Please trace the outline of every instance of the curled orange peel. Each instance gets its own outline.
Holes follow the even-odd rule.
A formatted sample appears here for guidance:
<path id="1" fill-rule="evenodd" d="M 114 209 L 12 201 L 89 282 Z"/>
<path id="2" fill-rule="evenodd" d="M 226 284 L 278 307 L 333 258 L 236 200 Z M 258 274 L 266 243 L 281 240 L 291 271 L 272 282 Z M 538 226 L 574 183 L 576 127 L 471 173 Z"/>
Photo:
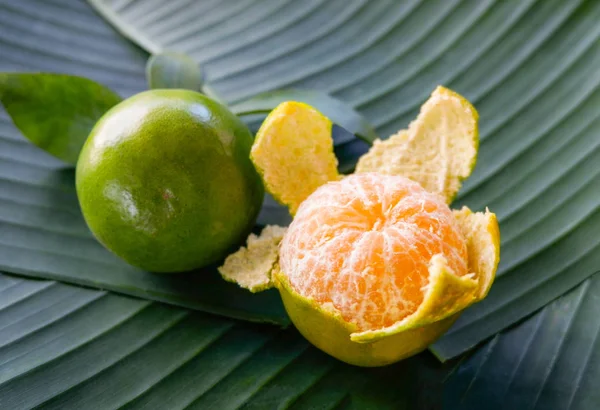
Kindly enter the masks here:
<path id="1" fill-rule="evenodd" d="M 266 189 L 276 200 L 289 208 L 290 213 L 294 215 L 300 203 L 304 200 L 321 185 L 340 178 L 337 168 L 338 162 L 333 150 L 332 123 L 328 118 L 315 109 L 304 103 L 290 101 L 279 104 L 268 116 L 257 133 L 250 155 L 251 159 L 262 178 Z"/>
<path id="2" fill-rule="evenodd" d="M 236 252 L 229 255 L 222 266 L 218 268 L 221 275 L 226 281 L 232 282 L 255 293 L 268 289 L 272 287 L 271 274 L 272 270 L 278 259 L 278 247 L 286 230 L 284 227 L 270 225 L 265 227 L 259 236 L 251 234 L 248 238 L 246 247 L 242 247 Z"/>
<path id="3" fill-rule="evenodd" d="M 401 130 L 384 141 L 375 140 L 370 150 L 358 160 L 355 172 L 376 172 L 407 177 L 419 183 L 427 190 L 443 196 L 448 204 L 452 202 L 461 187 L 462 181 L 469 177 L 475 167 L 479 142 L 478 133 L 478 114 L 474 107 L 462 96 L 446 88 L 438 86 L 421 108 L 419 115 L 409 126 L 408 130 Z"/>
<path id="4" fill-rule="evenodd" d="M 489 212 L 481 213 L 474 213 L 465 206 L 459 211 L 453 211 L 457 221 L 467 241 L 469 275 L 457 276 L 447 265 L 445 258 L 440 255 L 432 256 L 429 267 L 429 283 L 424 289 L 424 298 L 420 306 L 415 312 L 391 326 L 382 329 L 351 333 L 350 337 L 352 341 L 362 343 L 380 339 L 390 335 L 433 323 L 453 315 L 463 310 L 470 305 L 484 298 L 487 294 L 494 279 L 499 259 L 499 230 L 495 214 Z"/>

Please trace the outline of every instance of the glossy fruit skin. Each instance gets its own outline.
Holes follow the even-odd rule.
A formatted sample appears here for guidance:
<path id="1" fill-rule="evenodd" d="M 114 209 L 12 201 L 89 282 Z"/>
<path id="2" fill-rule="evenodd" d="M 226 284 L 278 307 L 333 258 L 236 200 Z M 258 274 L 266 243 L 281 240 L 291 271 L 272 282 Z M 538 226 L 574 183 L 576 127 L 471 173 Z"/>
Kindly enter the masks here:
<path id="1" fill-rule="evenodd" d="M 132 265 L 154 272 L 175 272 L 192 270 L 218 261 L 223 258 L 245 238 L 254 224 L 261 206 L 264 194 L 262 183 L 249 158 L 253 137 L 247 127 L 224 106 L 199 93 L 186 90 L 150 90 L 133 96 L 109 110 L 94 127 L 79 156 L 76 173 L 77 194 L 84 217 L 91 231 L 104 246 Z"/>

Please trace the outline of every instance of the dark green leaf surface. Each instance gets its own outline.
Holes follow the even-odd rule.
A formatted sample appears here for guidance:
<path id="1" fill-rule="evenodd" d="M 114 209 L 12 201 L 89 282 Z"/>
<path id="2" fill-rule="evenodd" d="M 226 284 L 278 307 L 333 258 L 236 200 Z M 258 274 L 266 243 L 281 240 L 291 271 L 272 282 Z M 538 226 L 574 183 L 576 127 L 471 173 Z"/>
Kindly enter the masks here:
<path id="1" fill-rule="evenodd" d="M 339 408 L 438 409 L 480 409 L 483 402 L 487 409 L 595 409 L 600 397 L 596 388 L 600 355 L 600 324 L 589 320 L 600 308 L 600 275 L 596 275 L 528 320 L 494 338 L 471 356 L 461 361 L 442 365 L 426 353 L 386 368 L 364 369 L 346 365 L 329 357 L 312 347 L 293 330 L 282 330 L 266 325 L 254 325 L 101 291 L 81 288 L 55 282 L 29 280 L 0 274 L 0 408 L 27 409 L 37 406 L 46 409 L 166 408 L 170 409 L 247 408 L 335 409 Z"/>
<path id="2" fill-rule="evenodd" d="M 292 330 L 282 331 L 270 326 L 252 325 L 96 290 L 85 289 L 54 282 L 29 280 L 0 274 L 0 408 L 23 409 L 39 406 L 45 409 L 167 408 L 172 409 L 195 408 L 281 408 L 304 409 L 370 408 L 409 409 L 441 408 L 456 409 L 478 409 L 486 402 L 486 409 L 595 409 L 598 399 L 599 324 L 591 321 L 600 307 L 600 275 L 595 276 L 533 317 L 498 336 L 459 364 L 449 376 L 456 363 L 440 364 L 425 353 L 396 365 L 380 369 L 361 369 L 338 362 L 315 349 Z"/>
<path id="3" fill-rule="evenodd" d="M 342 364 L 318 352 L 291 330 L 282 331 L 275 327 L 244 323 L 115 294 L 48 281 L 38 281 L 0 274 L 0 408 L 15 410 L 33 408 L 87 409 L 136 408 L 159 409 L 207 408 L 378 409 L 441 409 L 442 383 L 445 379 L 444 409 L 523 408 L 538 400 L 538 409 L 593 409 L 597 408 L 598 360 L 597 331 L 600 296 L 597 276 L 524 323 L 506 332 L 464 361 L 450 377 L 446 374 L 456 363 L 442 365 L 427 353 L 384 369 L 361 369 Z M 15 70 L 42 69 L 68 72 L 92 77 L 127 96 L 144 88 L 143 68 L 146 56 L 120 39 L 82 2 L 67 0 L 0 0 L 0 27 L 11 30 L 0 30 L 0 69 Z M 93 260 L 98 249 L 80 246 L 88 242 L 76 234 L 70 242 L 68 233 L 88 231 L 80 223 L 72 191 L 72 174 L 54 171 L 59 162 L 26 143 L 3 113 L 0 125 L 0 237 L 1 260 L 24 262 L 47 254 L 60 261 L 66 248 L 76 247 L 82 259 Z"/>
<path id="4" fill-rule="evenodd" d="M 171 89 L 186 89 L 202 92 L 203 76 L 201 70 L 197 63 L 187 55 L 175 52 L 165 52 L 151 55 L 146 66 L 146 76 L 148 83 L 150 89 L 166 88 Z"/>
<path id="5" fill-rule="evenodd" d="M 70 75 L 49 73 L 0 73 L 0 101 L 17 127 L 32 143 L 58 158 L 72 165 L 76 164 L 79 153 L 91 130 L 99 118 L 112 107 L 120 102 L 121 98 L 111 90 L 89 79 Z"/>
<path id="6" fill-rule="evenodd" d="M 477 169 L 463 189 L 455 206 L 466 204 L 479 211 L 488 206 L 500 217 L 502 237 L 502 259 L 497 280 L 487 300 L 469 309 L 433 348 L 443 358 L 455 357 L 546 304 L 590 276 L 600 265 L 600 213 L 600 151 L 597 125 L 600 78 L 600 1 L 527 0 L 516 2 L 486 0 L 374 1 L 353 0 L 286 2 L 275 1 L 206 3 L 190 5 L 182 0 L 157 10 L 151 0 L 91 0 L 92 4 L 132 39 L 147 49 L 171 48 L 189 54 L 204 67 L 208 84 L 228 102 L 234 104 L 261 93 L 286 88 L 315 89 L 329 94 L 359 111 L 384 137 L 406 126 L 438 83 L 454 89 L 472 101 L 480 113 L 481 146 Z"/>
<path id="7" fill-rule="evenodd" d="M 431 355 L 419 356 L 390 367 L 379 369 L 362 369 L 343 364 L 313 348 L 293 330 L 281 330 L 273 326 L 249 324 L 102 291 L 81 288 L 55 282 L 24 279 L 0 274 L 0 408 L 14 410 L 38 407 L 45 409 L 114 409 L 122 406 L 128 409 L 262 409 L 281 408 L 304 409 L 368 408 L 413 409 L 425 405 L 439 407 L 442 396 L 441 381 L 450 368 L 440 366 Z"/>
<path id="8" fill-rule="evenodd" d="M 483 408 L 487 410 L 520 409 L 542 410 L 549 409 L 597 409 L 600 402 L 600 392 L 597 387 L 600 373 L 600 322 L 596 319 L 600 308 L 600 274 L 595 274 L 578 287 L 556 301 L 545 307 L 542 311 L 515 327 L 497 335 L 467 359 L 460 363 L 444 384 L 444 401 L 449 409 L 477 410 Z"/>
<path id="9" fill-rule="evenodd" d="M 296 101 L 305 103 L 317 109 L 328 117 L 332 122 L 341 126 L 352 133 L 360 137 L 368 142 L 374 141 L 377 137 L 376 132 L 363 116 L 341 101 L 321 92 L 312 90 L 291 90 L 279 90 L 258 95 L 242 102 L 230 106 L 231 110 L 238 115 L 242 116 L 252 114 L 267 114 L 279 104 L 286 101 Z M 342 141 L 338 141 L 338 143 L 350 142 L 351 138 Z"/>

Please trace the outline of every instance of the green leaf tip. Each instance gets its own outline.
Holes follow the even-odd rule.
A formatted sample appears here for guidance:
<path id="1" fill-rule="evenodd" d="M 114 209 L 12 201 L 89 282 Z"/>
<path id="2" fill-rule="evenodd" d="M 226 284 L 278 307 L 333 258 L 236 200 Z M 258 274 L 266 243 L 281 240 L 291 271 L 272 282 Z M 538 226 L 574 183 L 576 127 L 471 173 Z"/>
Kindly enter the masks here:
<path id="1" fill-rule="evenodd" d="M 154 54 L 148 59 L 146 67 L 146 75 L 149 88 L 154 89 L 162 88 L 175 89 L 185 89 L 202 92 L 203 82 L 203 74 L 198 64 L 189 56 L 182 53 L 170 51 L 165 51 L 160 53 Z"/>
<path id="2" fill-rule="evenodd" d="M 16 126 L 33 144 L 69 164 L 75 165 L 81 149 L 91 130 L 104 113 L 121 101 L 121 97 L 109 89 L 87 78 L 63 74 L 45 73 L 5 73 L 0 73 L 0 101 Z"/>

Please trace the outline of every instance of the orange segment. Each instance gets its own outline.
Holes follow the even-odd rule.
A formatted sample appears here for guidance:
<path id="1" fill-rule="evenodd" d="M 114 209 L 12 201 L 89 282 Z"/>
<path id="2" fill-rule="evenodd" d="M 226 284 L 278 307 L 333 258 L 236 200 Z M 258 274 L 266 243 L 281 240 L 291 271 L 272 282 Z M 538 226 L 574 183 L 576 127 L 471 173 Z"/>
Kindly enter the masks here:
<path id="1" fill-rule="evenodd" d="M 458 276 L 448 267 L 448 263 L 444 256 L 437 254 L 432 257 L 429 266 L 428 284 L 422 288 L 423 296 L 422 302 L 414 312 L 398 322 L 383 328 L 351 333 L 350 338 L 353 342 L 367 343 L 386 338 L 392 335 L 397 334 L 438 322 L 464 309 L 475 301 L 478 283 L 473 274 Z"/>
<path id="2" fill-rule="evenodd" d="M 428 285 L 423 288 L 424 294 L 423 301 L 416 311 L 402 320 L 385 328 L 351 333 L 350 337 L 353 342 L 368 343 L 438 322 L 457 313 L 486 296 L 493 282 L 499 261 L 500 243 L 499 228 L 495 214 L 488 211 L 474 213 L 465 206 L 459 211 L 452 211 L 458 225 L 466 240 L 468 256 L 468 275 L 458 276 L 452 270 L 443 256 L 437 254 L 430 260 Z"/>
<path id="3" fill-rule="evenodd" d="M 428 192 L 418 184 L 404 177 L 371 173 L 350 175 L 341 181 L 331 182 L 315 191 L 300 207 L 281 244 L 279 264 L 293 290 L 303 297 L 334 308 L 346 322 L 354 324 L 359 332 L 389 327 L 416 312 L 423 302 L 427 287 L 430 283 L 430 264 L 435 254 L 443 257 L 448 269 L 458 278 L 468 274 L 466 240 L 455 218 L 442 197 Z"/>

